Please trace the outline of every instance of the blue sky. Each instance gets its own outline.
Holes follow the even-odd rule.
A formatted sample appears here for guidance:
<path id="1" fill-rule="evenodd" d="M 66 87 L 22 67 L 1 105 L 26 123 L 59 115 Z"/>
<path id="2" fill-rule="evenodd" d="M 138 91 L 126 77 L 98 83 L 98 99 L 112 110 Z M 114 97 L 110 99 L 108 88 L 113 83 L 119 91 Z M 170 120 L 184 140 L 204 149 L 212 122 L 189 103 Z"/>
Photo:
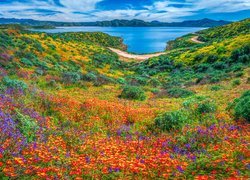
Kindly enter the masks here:
<path id="1" fill-rule="evenodd" d="M 147 21 L 151 21 L 155 20 L 167 22 L 180 21 L 193 19 L 210 18 L 215 19 L 232 20 L 234 21 L 250 17 L 250 0 L 0 0 L 0 17 L 13 18 L 26 18 L 40 20 L 63 21 L 72 21 L 76 22 L 85 21 L 108 20 L 117 19 L 142 19 Z"/>

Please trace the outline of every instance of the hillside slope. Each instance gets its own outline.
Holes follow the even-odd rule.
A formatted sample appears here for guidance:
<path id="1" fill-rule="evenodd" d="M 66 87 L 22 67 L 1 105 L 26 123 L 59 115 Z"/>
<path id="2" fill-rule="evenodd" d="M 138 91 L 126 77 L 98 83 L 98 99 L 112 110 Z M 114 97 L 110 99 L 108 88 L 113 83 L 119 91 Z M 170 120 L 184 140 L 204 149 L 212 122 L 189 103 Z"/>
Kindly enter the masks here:
<path id="1" fill-rule="evenodd" d="M 244 27 L 248 27 L 249 19 L 229 25 L 207 30 L 179 38 L 173 42 L 168 54 L 152 58 L 142 62 L 131 61 L 127 62 L 120 60 L 116 54 L 110 51 L 109 47 L 125 49 L 121 39 L 101 33 L 72 33 L 54 34 L 36 33 L 23 30 L 21 26 L 1 26 L 0 32 L 0 179 L 249 179 L 249 150 L 247 146 L 249 142 L 250 92 L 250 33 Z M 202 44 L 193 43 L 187 46 L 186 42 L 198 34 L 206 42 Z M 223 37 L 219 37 L 219 32 L 223 32 Z M 234 36 L 230 27 L 234 27 Z"/>

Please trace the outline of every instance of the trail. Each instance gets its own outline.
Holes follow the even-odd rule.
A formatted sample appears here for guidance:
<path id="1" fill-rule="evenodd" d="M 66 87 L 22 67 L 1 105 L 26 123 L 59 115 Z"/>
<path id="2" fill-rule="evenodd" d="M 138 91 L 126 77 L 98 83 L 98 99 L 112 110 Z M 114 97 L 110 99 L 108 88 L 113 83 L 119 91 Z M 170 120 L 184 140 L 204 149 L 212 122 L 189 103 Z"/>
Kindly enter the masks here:
<path id="1" fill-rule="evenodd" d="M 198 40 L 198 37 L 200 36 L 195 36 L 191 38 L 191 42 L 192 41 L 196 43 L 203 44 L 204 42 Z"/>
<path id="2" fill-rule="evenodd" d="M 140 60 L 146 60 L 150 58 L 160 56 L 160 55 L 167 54 L 167 52 L 163 52 L 151 54 L 142 54 L 144 55 L 131 54 L 127 52 L 117 49 L 113 48 L 108 48 L 112 51 L 122 57 L 131 59 Z"/>

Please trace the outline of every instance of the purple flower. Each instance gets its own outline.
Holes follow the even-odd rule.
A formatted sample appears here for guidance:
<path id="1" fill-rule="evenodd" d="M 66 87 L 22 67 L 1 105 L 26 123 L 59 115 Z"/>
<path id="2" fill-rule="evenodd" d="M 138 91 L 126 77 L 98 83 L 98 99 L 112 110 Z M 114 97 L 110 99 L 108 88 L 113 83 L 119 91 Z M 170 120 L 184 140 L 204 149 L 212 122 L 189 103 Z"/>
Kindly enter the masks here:
<path id="1" fill-rule="evenodd" d="M 85 159 L 87 164 L 88 163 L 89 165 L 90 161 L 90 157 L 86 156 Z"/>
<path id="2" fill-rule="evenodd" d="M 190 147 L 191 149 L 191 145 L 190 144 L 186 144 L 185 147 L 189 149 Z"/>
<path id="3" fill-rule="evenodd" d="M 185 172 L 184 171 L 181 166 L 177 166 L 177 170 L 181 173 Z"/>

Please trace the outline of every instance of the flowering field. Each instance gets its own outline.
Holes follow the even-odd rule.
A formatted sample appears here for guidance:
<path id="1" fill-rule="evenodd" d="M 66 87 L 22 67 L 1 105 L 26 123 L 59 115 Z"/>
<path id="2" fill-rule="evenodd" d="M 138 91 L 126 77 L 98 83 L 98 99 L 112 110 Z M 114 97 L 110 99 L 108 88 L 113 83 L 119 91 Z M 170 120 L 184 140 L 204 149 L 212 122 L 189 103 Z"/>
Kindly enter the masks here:
<path id="1" fill-rule="evenodd" d="M 150 60 L 139 65 L 120 61 L 116 55 L 107 50 L 106 46 L 118 46 L 123 47 L 119 39 L 115 39 L 102 34 L 68 34 L 56 35 L 36 34 L 11 27 L 0 31 L 0 165 L 0 179 L 133 179 L 249 179 L 250 161 L 249 141 L 250 136 L 249 115 L 250 104 L 249 55 L 249 46 L 243 46 L 249 42 L 249 35 L 245 39 L 227 38 L 227 64 L 221 64 L 220 58 L 213 64 L 196 66 L 192 69 L 181 69 L 166 57 L 162 57 Z M 222 78 L 214 82 L 209 82 L 210 72 L 203 69 L 213 68 L 214 76 L 226 74 L 227 78 Z M 138 75 L 142 71 L 147 71 L 149 67 L 153 74 L 143 77 Z M 198 47 L 192 51 L 192 55 L 207 47 Z M 172 80 L 186 84 L 184 89 L 182 85 L 173 84 Z M 172 51 L 178 56 L 184 49 Z M 238 52 L 230 53 L 228 48 L 233 48 Z M 235 46 L 238 39 L 243 47 Z M 192 80 L 197 80 L 196 84 L 188 85 Z M 182 77 L 177 77 L 179 72 L 183 72 Z M 193 76 L 192 71 L 202 77 Z M 80 43 L 79 38 L 85 40 Z M 176 73 L 171 75 L 172 69 Z M 222 66 L 223 71 L 217 68 Z"/>

